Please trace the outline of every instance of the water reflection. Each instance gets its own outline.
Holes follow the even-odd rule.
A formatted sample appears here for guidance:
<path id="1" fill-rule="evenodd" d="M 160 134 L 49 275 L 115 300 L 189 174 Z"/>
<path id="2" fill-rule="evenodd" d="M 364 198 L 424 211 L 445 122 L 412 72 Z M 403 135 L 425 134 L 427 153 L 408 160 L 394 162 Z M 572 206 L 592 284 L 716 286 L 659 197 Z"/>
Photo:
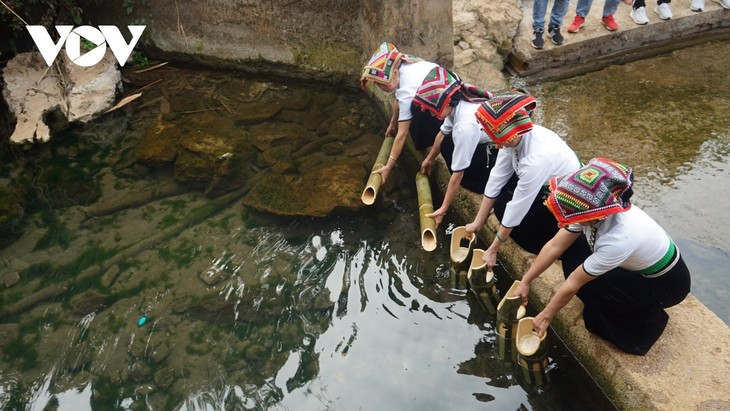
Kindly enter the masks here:
<path id="1" fill-rule="evenodd" d="M 730 253 L 727 218 L 730 155 L 730 112 L 727 108 L 727 97 L 730 93 L 730 41 L 724 40 L 676 51 L 669 54 L 628 64 L 612 66 L 598 72 L 558 82 L 544 84 L 537 92 L 542 103 L 539 113 L 546 126 L 555 130 L 574 148 L 583 161 L 598 156 L 609 157 L 633 166 L 636 178 L 635 201 L 664 226 L 680 248 L 692 274 L 692 294 L 730 325 L 730 306 L 726 303 L 730 288 L 730 281 L 723 269 L 728 264 Z"/>
<path id="2" fill-rule="evenodd" d="M 392 175 L 375 206 L 362 210 L 358 199 L 378 145 L 383 121 L 360 94 L 251 80 L 225 74 L 168 68 L 131 79 L 138 85 L 151 83 L 156 75 L 166 80 L 150 91 L 137 109 L 121 110 L 58 138 L 0 167 L 7 202 L 19 191 L 27 202 L 0 252 L 0 267 L 6 286 L 0 292 L 0 340 L 0 405 L 6 409 L 376 409 L 387 403 L 392 408 L 469 409 L 486 402 L 496 408 L 566 409 L 591 401 L 599 410 L 612 408 L 558 341 L 553 341 L 553 385 L 545 391 L 523 386 L 496 357 L 493 321 L 465 289 L 451 289 L 446 232 L 439 232 L 441 246 L 430 254 L 421 250 L 413 177 L 402 167 Z M 356 202 L 343 207 L 351 190 Z M 580 394 L 569 395 L 578 385 Z"/>

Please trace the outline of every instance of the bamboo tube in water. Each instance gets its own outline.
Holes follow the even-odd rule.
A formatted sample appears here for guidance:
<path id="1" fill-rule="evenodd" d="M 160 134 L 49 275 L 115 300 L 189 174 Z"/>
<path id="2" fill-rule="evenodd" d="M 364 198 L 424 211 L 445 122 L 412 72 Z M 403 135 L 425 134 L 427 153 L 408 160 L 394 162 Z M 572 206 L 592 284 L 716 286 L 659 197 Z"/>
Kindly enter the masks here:
<path id="1" fill-rule="evenodd" d="M 476 242 L 476 235 L 472 235 L 470 240 L 466 237 L 468 233 L 465 226 L 461 226 L 453 229 L 451 234 L 450 253 L 450 258 L 452 266 L 458 271 L 468 270 L 472 260 L 472 251 Z"/>
<path id="2" fill-rule="evenodd" d="M 382 174 L 374 174 L 371 172 L 361 197 L 362 202 L 367 205 L 371 205 L 374 204 L 376 198 L 380 187 L 382 183 Z M 387 163 L 394 139 L 394 137 L 386 137 L 383 141 L 381 147 L 371 171 L 377 170 L 385 166 Z"/>
<path id="3" fill-rule="evenodd" d="M 419 216 L 421 236 L 422 246 L 426 251 L 431 251 L 435 250 L 437 245 L 436 232 L 436 226 L 435 219 L 424 216 L 434 212 L 430 183 L 427 175 L 422 173 L 418 172 L 416 176 L 416 185 L 419 209 Z"/>
<path id="4" fill-rule="evenodd" d="M 498 305 L 500 301 L 499 291 L 497 290 L 495 277 L 493 271 L 489 271 L 487 266 L 483 259 L 484 250 L 478 249 L 474 249 L 473 254 L 467 276 L 469 284 L 472 290 L 485 310 L 491 315 L 496 314 Z"/>
<path id="5" fill-rule="evenodd" d="M 516 294 L 516 290 L 521 281 L 515 280 L 510 288 L 497 306 L 498 353 L 500 360 L 514 363 L 517 359 L 517 354 L 515 345 L 516 329 L 517 322 L 525 315 L 526 309 L 522 304 L 522 300 L 520 296 Z"/>
<path id="6" fill-rule="evenodd" d="M 518 363 L 522 377 L 527 384 L 538 386 L 545 386 L 549 381 L 549 375 L 547 374 L 548 362 L 546 337 L 547 333 L 540 337 L 533 331 L 534 323 L 534 317 L 524 317 L 518 321 L 515 335 L 516 347 L 518 354 Z"/>

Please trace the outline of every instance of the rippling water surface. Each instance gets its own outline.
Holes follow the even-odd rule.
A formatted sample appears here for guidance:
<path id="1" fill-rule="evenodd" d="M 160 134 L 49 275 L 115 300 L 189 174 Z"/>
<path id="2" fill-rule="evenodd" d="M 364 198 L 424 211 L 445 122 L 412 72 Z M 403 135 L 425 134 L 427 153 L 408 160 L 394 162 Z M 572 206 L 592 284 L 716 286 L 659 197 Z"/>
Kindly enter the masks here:
<path id="1" fill-rule="evenodd" d="M 576 151 L 584 162 L 598 156 L 611 158 L 633 167 L 635 175 L 635 203 L 642 207 L 667 230 L 679 247 L 692 273 L 692 294 L 730 325 L 730 277 L 726 274 L 730 259 L 730 223 L 730 116 L 727 99 L 730 94 L 730 41 L 716 41 L 629 64 L 613 66 L 594 73 L 544 85 L 536 91 L 542 104 L 539 118 L 548 127 L 559 133 Z"/>
<path id="2" fill-rule="evenodd" d="M 576 409 L 589 402 L 595 411 L 614 409 L 557 340 L 550 340 L 551 385 L 540 389 L 522 383 L 513 366 L 498 359 L 494 318 L 486 314 L 471 294 L 452 283 L 447 247 L 448 229 L 463 222 L 445 221 L 438 234 L 440 246 L 430 254 L 421 249 L 413 177 L 401 163 L 374 206 L 365 209 L 353 202 L 313 218 L 304 213 L 322 213 L 332 201 L 345 203 L 330 186 L 345 171 L 338 165 L 344 161 L 355 176 L 358 197 L 379 145 L 383 122 L 363 95 L 178 68 L 166 68 L 139 76 L 130 73 L 130 90 L 163 79 L 137 103 L 29 151 L 14 151 L 15 159 L 0 168 L 5 203 L 15 199 L 23 206 L 0 252 L 0 268 L 5 284 L 0 291 L 0 408 L 38 410 L 178 409 L 182 410 L 243 409 L 349 410 L 358 409 Z M 512 282 L 506 273 L 498 272 L 502 291 Z M 316 173 L 323 168 L 330 172 L 326 179 Z"/>

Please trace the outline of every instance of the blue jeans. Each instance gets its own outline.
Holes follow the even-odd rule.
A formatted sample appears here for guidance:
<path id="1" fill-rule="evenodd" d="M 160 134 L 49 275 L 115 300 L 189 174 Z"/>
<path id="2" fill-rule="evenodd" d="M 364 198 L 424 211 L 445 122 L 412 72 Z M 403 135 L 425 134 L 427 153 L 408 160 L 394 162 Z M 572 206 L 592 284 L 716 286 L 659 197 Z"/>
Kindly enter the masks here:
<path id="1" fill-rule="evenodd" d="M 533 9 L 533 30 L 544 30 L 545 20 L 545 15 L 547 11 L 548 0 L 534 0 Z M 550 15 L 550 20 L 549 27 L 560 27 L 562 24 L 562 20 L 568 10 L 569 0 L 555 0 Z"/>
<path id="2" fill-rule="evenodd" d="M 587 16 L 592 5 L 593 0 L 578 0 L 576 10 L 576 14 L 581 17 L 585 18 Z M 606 17 L 615 13 L 619 5 L 621 0 L 605 0 L 602 17 Z"/>

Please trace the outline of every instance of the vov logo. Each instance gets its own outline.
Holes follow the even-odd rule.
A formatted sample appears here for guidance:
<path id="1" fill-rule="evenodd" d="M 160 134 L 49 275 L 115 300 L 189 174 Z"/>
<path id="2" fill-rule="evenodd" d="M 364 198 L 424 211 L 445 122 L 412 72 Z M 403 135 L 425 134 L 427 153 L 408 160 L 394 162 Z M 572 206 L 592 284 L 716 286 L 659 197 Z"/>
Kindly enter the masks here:
<path id="1" fill-rule="evenodd" d="M 70 25 L 59 25 L 55 26 L 60 39 L 55 43 L 44 26 L 36 25 L 30 25 L 26 27 L 48 66 L 52 65 L 65 43 L 67 57 L 77 65 L 85 67 L 93 66 L 102 60 L 106 52 L 106 44 L 110 47 L 120 66 L 124 66 L 141 36 L 146 26 L 142 25 L 133 25 L 127 26 L 133 38 L 128 44 L 116 26 L 108 25 L 102 25 L 97 28 L 85 25 L 74 28 Z M 82 55 L 81 50 L 81 41 L 82 37 L 96 45 L 96 47 Z"/>

